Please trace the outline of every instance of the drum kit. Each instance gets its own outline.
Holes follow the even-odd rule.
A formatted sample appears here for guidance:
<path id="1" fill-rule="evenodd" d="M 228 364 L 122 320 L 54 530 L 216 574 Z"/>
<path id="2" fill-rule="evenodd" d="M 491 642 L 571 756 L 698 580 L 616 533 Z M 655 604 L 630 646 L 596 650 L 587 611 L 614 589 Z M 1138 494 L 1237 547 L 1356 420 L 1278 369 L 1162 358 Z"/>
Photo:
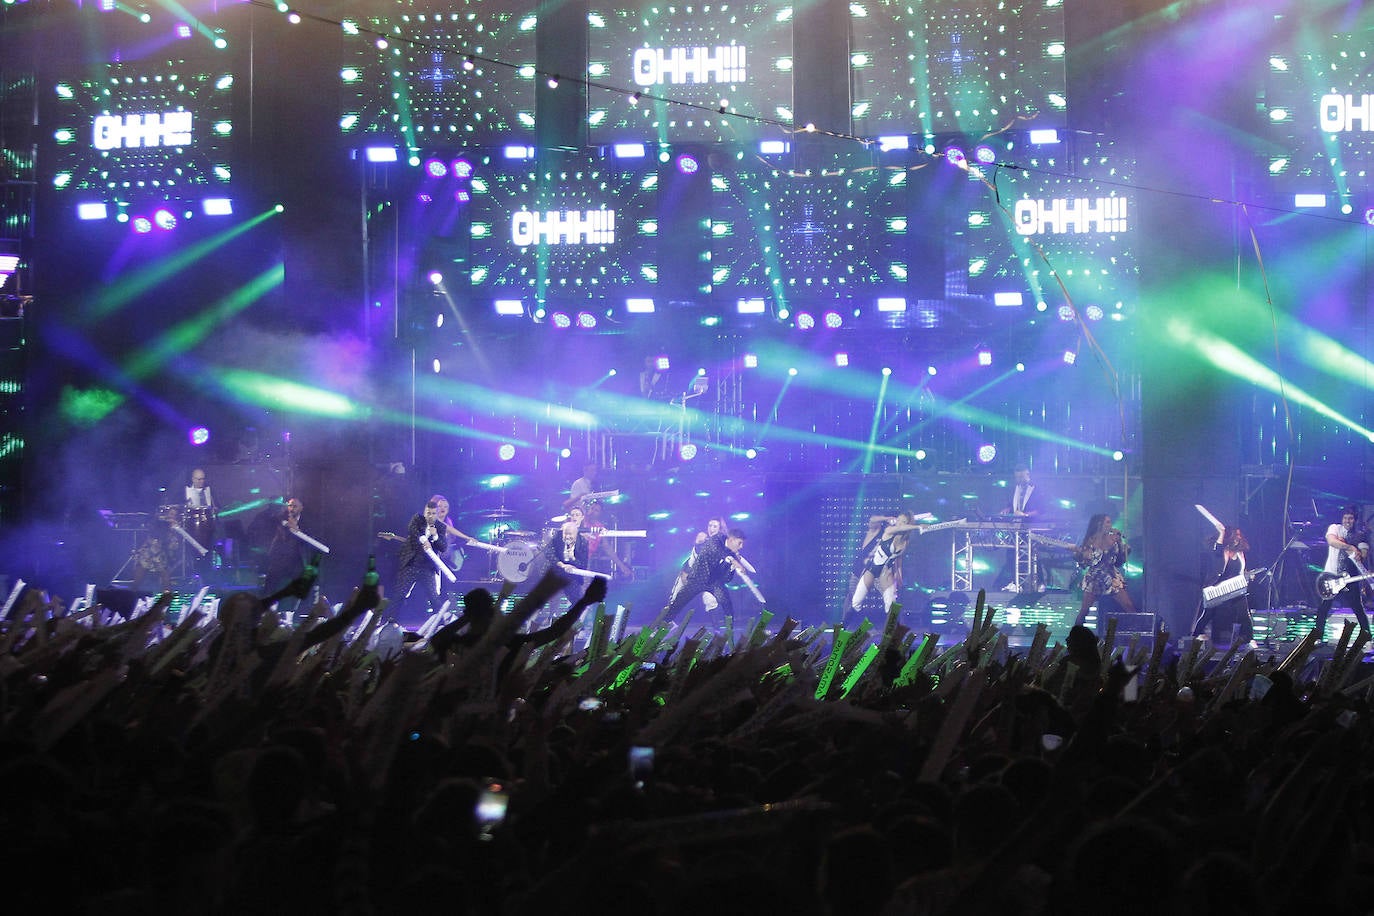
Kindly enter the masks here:
<path id="1" fill-rule="evenodd" d="M 175 504 L 160 505 L 151 522 L 144 521 L 141 527 L 144 535 L 113 580 L 119 581 L 125 570 L 132 566 L 132 581 L 137 584 L 152 575 L 166 588 L 172 581 L 195 578 L 195 562 L 212 555 L 215 546 L 216 512 L 213 507 L 192 507 Z"/>

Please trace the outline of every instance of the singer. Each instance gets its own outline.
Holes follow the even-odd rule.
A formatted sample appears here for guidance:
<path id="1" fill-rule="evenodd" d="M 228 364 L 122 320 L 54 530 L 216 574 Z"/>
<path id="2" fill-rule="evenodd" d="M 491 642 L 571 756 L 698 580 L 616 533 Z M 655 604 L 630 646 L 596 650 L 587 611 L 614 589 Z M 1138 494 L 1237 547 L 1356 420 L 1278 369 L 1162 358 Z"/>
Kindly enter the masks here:
<path id="1" fill-rule="evenodd" d="M 260 569 L 262 578 L 261 585 L 264 595 L 274 594 L 300 575 L 308 555 L 308 547 L 292 533 L 299 530 L 304 505 L 301 499 L 293 496 L 286 499 L 284 505 L 275 509 L 264 510 L 254 523 L 254 529 L 258 536 L 255 540 L 266 545 Z M 278 600 L 278 611 L 294 611 L 301 599 L 288 597 Z"/>
<path id="2" fill-rule="evenodd" d="M 395 616 L 404 622 L 409 615 L 403 615 L 403 609 L 409 610 L 423 600 L 427 615 L 440 610 L 440 573 L 429 556 L 430 552 L 442 557 L 447 548 L 447 534 L 439 517 L 439 502 L 432 498 L 426 504 L 423 512 L 413 516 L 408 525 L 406 539 L 399 552 L 397 576 L 393 594 L 397 604 Z"/>

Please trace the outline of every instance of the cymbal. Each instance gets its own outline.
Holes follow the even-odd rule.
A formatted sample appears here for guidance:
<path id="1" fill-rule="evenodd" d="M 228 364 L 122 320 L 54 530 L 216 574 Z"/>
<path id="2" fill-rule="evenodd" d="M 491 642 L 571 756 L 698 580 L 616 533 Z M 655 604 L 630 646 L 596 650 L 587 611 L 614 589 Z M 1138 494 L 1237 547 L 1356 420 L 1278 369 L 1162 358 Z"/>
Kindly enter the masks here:
<path id="1" fill-rule="evenodd" d="M 514 516 L 514 511 L 501 508 L 489 510 L 479 510 L 480 517 L 491 518 L 504 518 Z"/>

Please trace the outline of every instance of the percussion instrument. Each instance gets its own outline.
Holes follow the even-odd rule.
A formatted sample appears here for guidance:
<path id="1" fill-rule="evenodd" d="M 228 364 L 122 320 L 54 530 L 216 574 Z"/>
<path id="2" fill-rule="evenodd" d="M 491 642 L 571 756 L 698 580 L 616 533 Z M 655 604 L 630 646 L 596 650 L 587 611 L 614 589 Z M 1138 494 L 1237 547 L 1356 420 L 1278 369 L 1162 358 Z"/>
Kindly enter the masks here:
<path id="1" fill-rule="evenodd" d="M 182 506 L 178 504 L 159 505 L 155 518 L 159 521 L 170 523 L 180 523 Z"/>
<path id="2" fill-rule="evenodd" d="M 515 583 L 523 582 L 529 574 L 532 565 L 539 552 L 537 547 L 522 540 L 511 539 L 497 556 L 497 569 L 501 576 L 508 581 Z"/>
<path id="3" fill-rule="evenodd" d="M 215 540 L 216 514 L 213 507 L 187 507 L 182 509 L 182 518 L 181 527 L 185 529 L 196 542 L 206 548 L 213 547 Z"/>

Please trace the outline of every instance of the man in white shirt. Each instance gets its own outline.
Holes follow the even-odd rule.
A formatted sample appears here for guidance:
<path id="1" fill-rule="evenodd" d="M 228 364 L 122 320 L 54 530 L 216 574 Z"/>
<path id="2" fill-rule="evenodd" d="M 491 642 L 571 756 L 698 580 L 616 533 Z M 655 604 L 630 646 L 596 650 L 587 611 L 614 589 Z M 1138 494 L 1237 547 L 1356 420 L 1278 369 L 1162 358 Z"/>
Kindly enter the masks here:
<path id="1" fill-rule="evenodd" d="M 1343 510 L 1341 523 L 1328 526 L 1325 536 L 1328 552 L 1323 574 L 1338 576 L 1361 576 L 1368 570 L 1364 565 L 1368 552 L 1368 544 L 1361 543 L 1356 526 L 1359 513 L 1353 505 Z M 1370 623 L 1363 606 L 1360 582 L 1349 582 L 1332 597 L 1323 599 L 1319 602 L 1315 624 L 1319 641 L 1324 639 L 1325 627 L 1331 607 L 1340 601 L 1355 614 L 1363 635 L 1368 636 L 1370 632 Z"/>
<path id="2" fill-rule="evenodd" d="M 189 508 L 207 508 L 213 506 L 213 497 L 207 481 L 207 475 L 203 469 L 197 468 L 192 471 L 191 478 L 191 484 L 185 487 L 185 505 Z"/>

